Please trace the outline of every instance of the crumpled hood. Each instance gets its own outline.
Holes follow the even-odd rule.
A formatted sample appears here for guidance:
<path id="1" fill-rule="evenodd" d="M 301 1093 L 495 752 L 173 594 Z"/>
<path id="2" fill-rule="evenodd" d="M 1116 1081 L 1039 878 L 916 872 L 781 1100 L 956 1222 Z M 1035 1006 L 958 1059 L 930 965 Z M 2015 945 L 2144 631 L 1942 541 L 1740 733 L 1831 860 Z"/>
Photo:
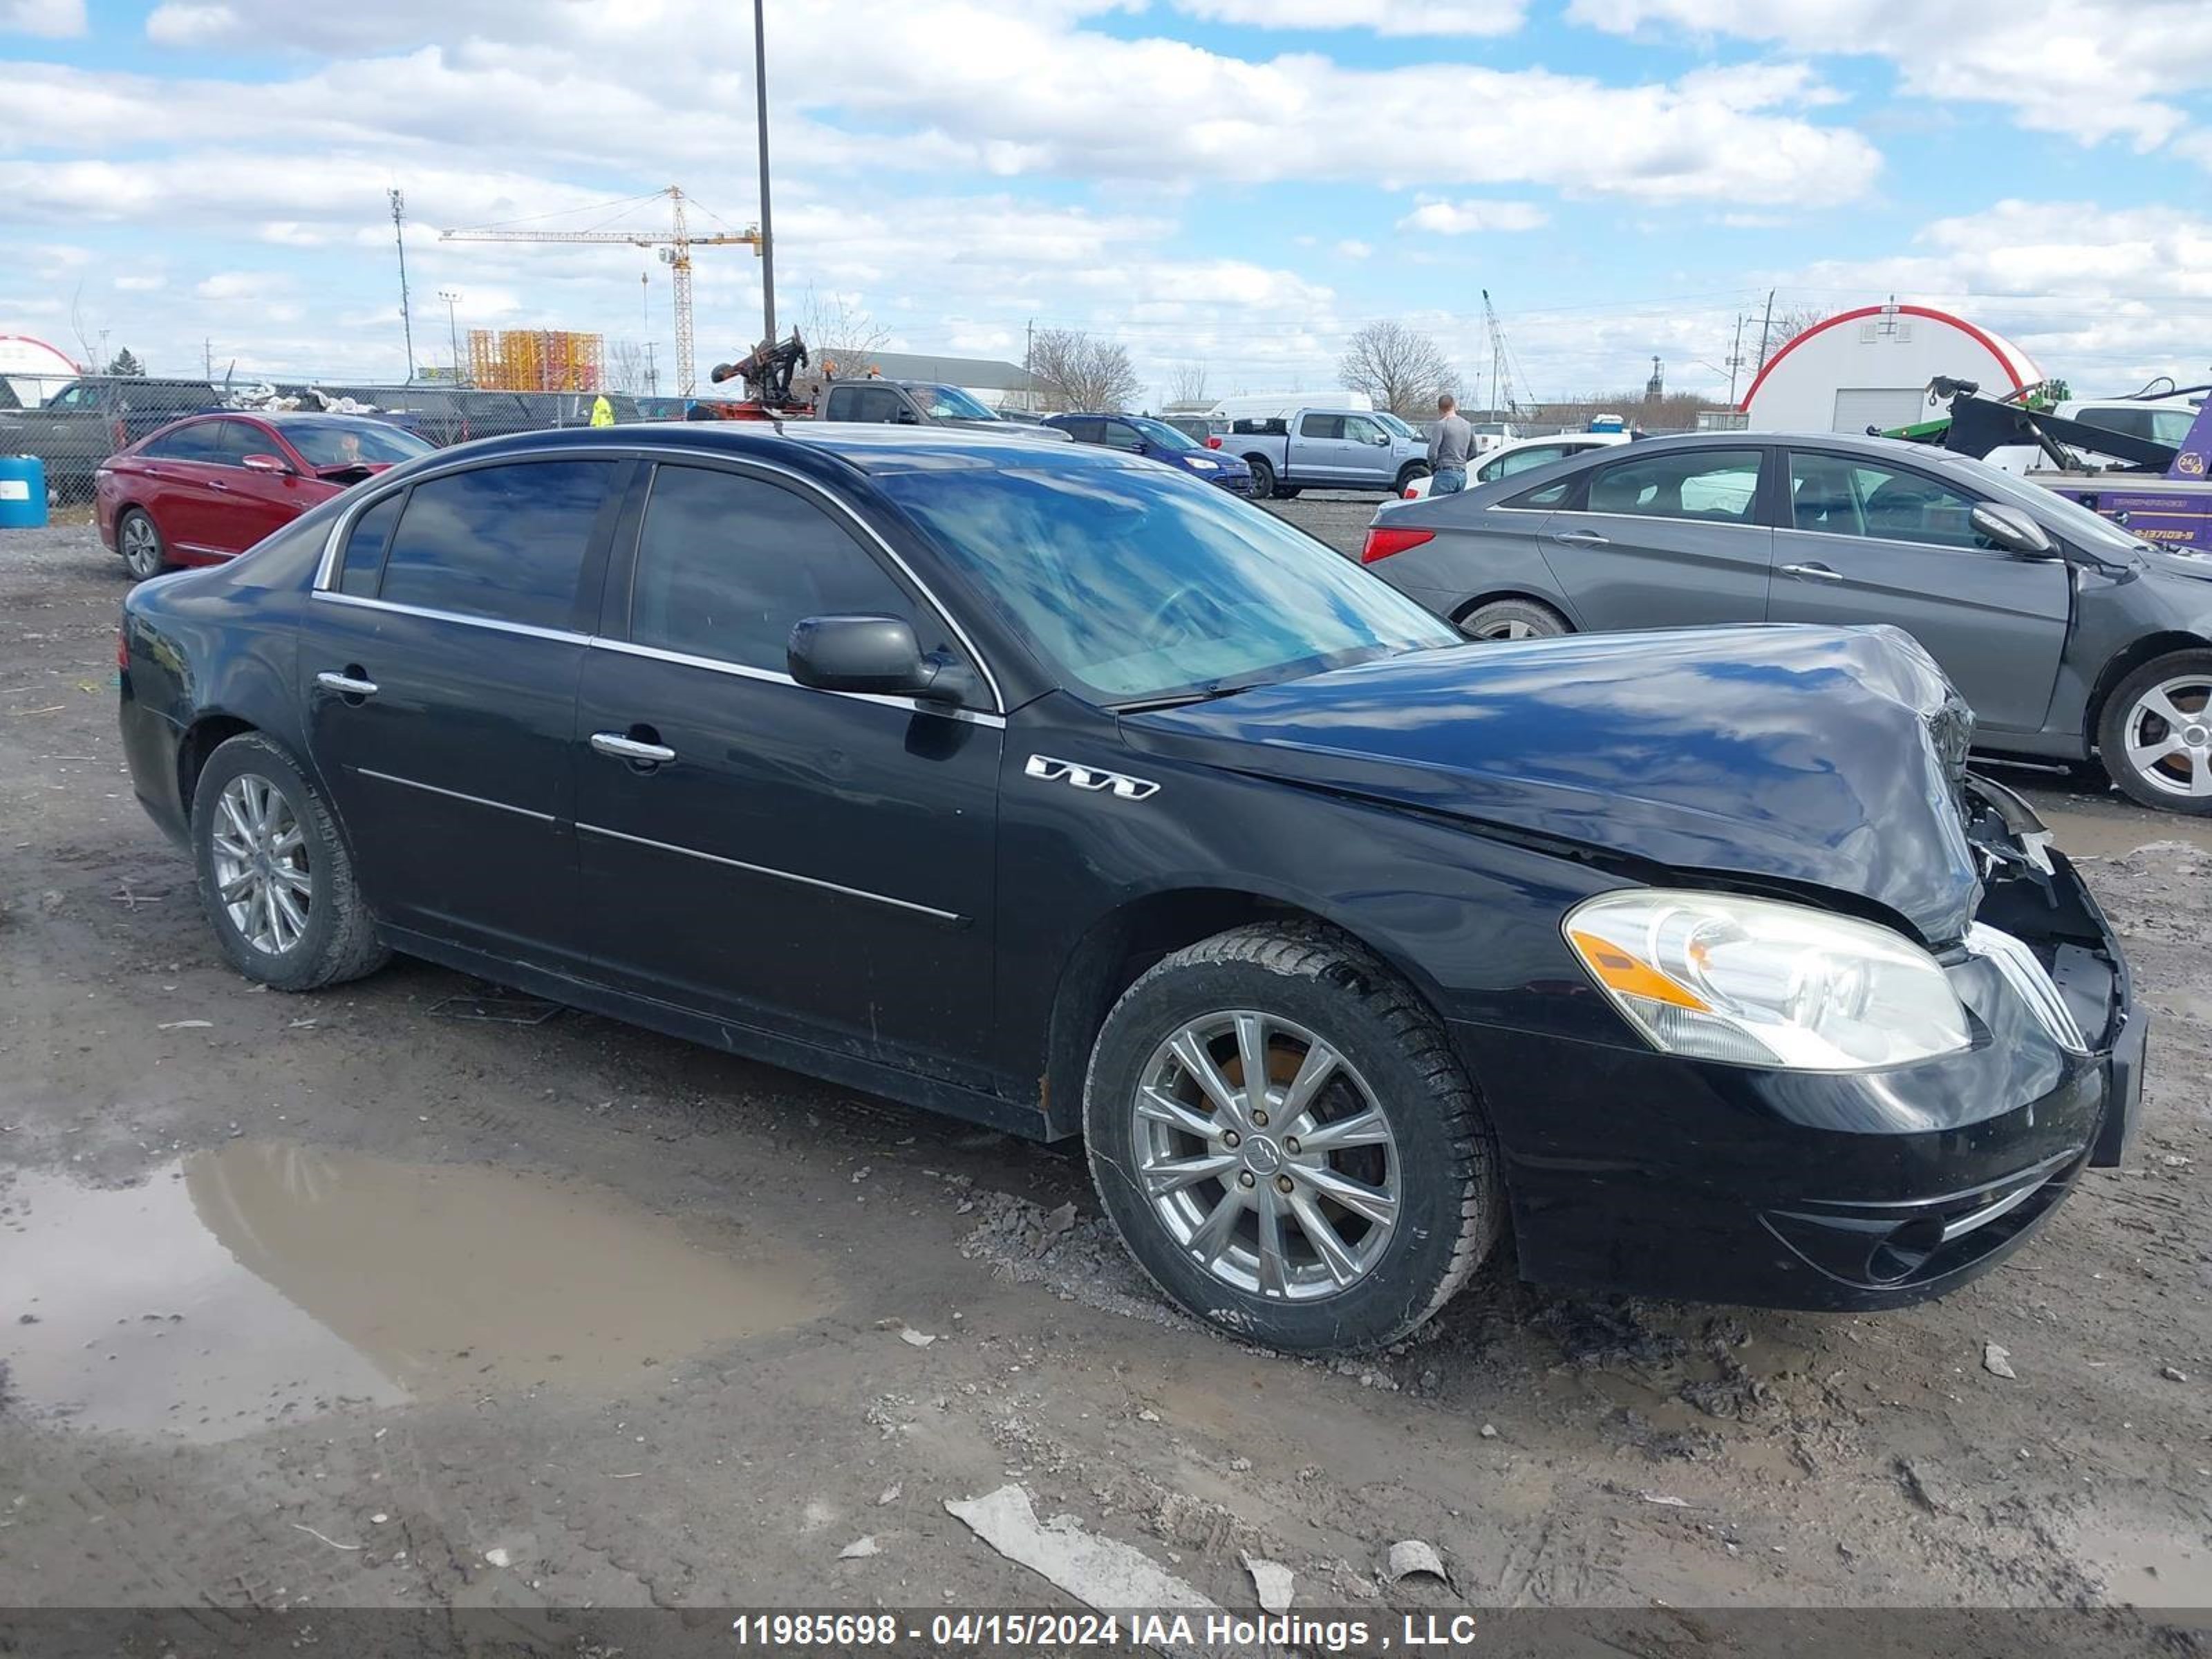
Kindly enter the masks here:
<path id="1" fill-rule="evenodd" d="M 1960 938 L 1980 897 L 1979 881 L 1955 800 L 1972 719 L 1935 664 L 1907 634 L 1895 629 L 1765 625 L 1482 644 L 1394 658 L 1124 720 L 1132 746 L 1559 839 L 1684 869 L 1782 879 L 1862 894 L 1896 912 L 1933 944 Z"/>

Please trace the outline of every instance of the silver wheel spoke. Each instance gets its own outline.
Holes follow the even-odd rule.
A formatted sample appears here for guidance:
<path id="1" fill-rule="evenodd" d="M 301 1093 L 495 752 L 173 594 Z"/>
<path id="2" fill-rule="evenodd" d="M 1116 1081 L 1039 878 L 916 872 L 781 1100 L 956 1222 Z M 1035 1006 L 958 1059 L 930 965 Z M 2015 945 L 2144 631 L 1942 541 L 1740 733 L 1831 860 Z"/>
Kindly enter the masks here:
<path id="1" fill-rule="evenodd" d="M 255 878 L 251 873 L 242 872 L 220 885 L 219 891 L 222 898 L 227 903 L 235 902 L 251 890 Z"/>
<path id="2" fill-rule="evenodd" d="M 2172 701 L 2170 685 L 2153 689 L 2137 704 L 2138 715 L 2147 712 L 2163 720 L 2178 733 L 2180 728 L 2190 723 L 2190 717 L 2183 714 Z"/>
<path id="3" fill-rule="evenodd" d="M 1195 1035 L 1187 1029 L 1176 1036 L 1171 1048 L 1176 1061 L 1231 1123 L 1242 1122 L 1242 1113 L 1235 1094 Z"/>
<path id="4" fill-rule="evenodd" d="M 280 948 L 289 948 L 306 930 L 306 915 L 294 895 L 280 884 L 272 884 L 268 890 L 271 906 L 272 930 L 281 941 Z"/>
<path id="5" fill-rule="evenodd" d="M 1244 1012 L 1236 1018 L 1236 1031 L 1243 1078 L 1243 1099 L 1248 1117 L 1252 1109 L 1267 1109 L 1269 1081 L 1267 1067 L 1267 1025 L 1262 1016 Z"/>
<path id="6" fill-rule="evenodd" d="M 1149 1086 L 1142 1090 L 1135 1113 L 1140 1120 L 1163 1124 L 1199 1139 L 1211 1140 L 1218 1134 L 1223 1125 L 1158 1090 Z"/>
<path id="7" fill-rule="evenodd" d="M 1187 1158 L 1167 1160 L 1143 1165 L 1141 1172 L 1147 1192 L 1155 1197 L 1187 1188 L 1210 1178 L 1232 1179 L 1240 1161 L 1233 1152 L 1223 1152 Z"/>
<path id="8" fill-rule="evenodd" d="M 1392 1145 L 1392 1135 L 1380 1113 L 1371 1109 L 1346 1118 L 1319 1125 L 1299 1134 L 1300 1152 L 1304 1154 L 1332 1152 L 1360 1146 Z"/>
<path id="9" fill-rule="evenodd" d="M 246 822 L 233 793 L 227 789 L 217 803 L 219 813 L 231 830 L 234 838 L 244 848 L 250 847 L 254 838 L 253 830 Z"/>
<path id="10" fill-rule="evenodd" d="M 279 864 L 274 866 L 274 874 L 280 888 L 289 894 L 304 897 L 312 896 L 312 879 L 308 873 L 289 865 Z"/>
<path id="11" fill-rule="evenodd" d="M 2140 768 L 2146 769 L 2171 756 L 2186 752 L 2186 745 L 2177 732 L 2155 744 L 2140 745 L 2130 744 L 2128 751 L 2130 761 Z"/>
<path id="12" fill-rule="evenodd" d="M 1307 1237 L 1337 1285 L 1347 1285 L 1358 1276 L 1358 1265 L 1312 1198 L 1303 1188 L 1290 1194 L 1287 1201 L 1301 1232 Z"/>
<path id="13" fill-rule="evenodd" d="M 1192 1237 L 1188 1248 L 1202 1261 L 1210 1265 L 1219 1257 L 1233 1233 L 1237 1221 L 1247 1205 L 1240 1189 L 1232 1184 Z"/>
<path id="14" fill-rule="evenodd" d="M 1280 1298 L 1287 1295 L 1286 1259 L 1281 1222 L 1281 1206 L 1278 1194 L 1271 1185 L 1259 1188 L 1257 1209 L 1258 1246 L 1257 1255 L 1257 1278 L 1261 1295 Z"/>
<path id="15" fill-rule="evenodd" d="M 1311 1109 L 1314 1101 L 1334 1076 L 1339 1065 L 1339 1055 L 1325 1043 L 1315 1042 L 1308 1051 L 1285 1092 L 1281 1109 L 1283 1121 L 1286 1127 Z M 1310 1146 L 1310 1137 L 1303 1137 Z"/>
<path id="16" fill-rule="evenodd" d="M 300 850 L 304 842 L 304 834 L 295 822 L 290 823 L 272 838 L 270 847 L 271 854 L 279 858 L 285 858 Z"/>
<path id="17" fill-rule="evenodd" d="M 1373 1222 L 1386 1226 L 1394 1224 L 1398 1208 L 1395 1199 L 1389 1194 L 1346 1177 L 1325 1166 L 1299 1168 L 1296 1177 L 1317 1192 Z"/>

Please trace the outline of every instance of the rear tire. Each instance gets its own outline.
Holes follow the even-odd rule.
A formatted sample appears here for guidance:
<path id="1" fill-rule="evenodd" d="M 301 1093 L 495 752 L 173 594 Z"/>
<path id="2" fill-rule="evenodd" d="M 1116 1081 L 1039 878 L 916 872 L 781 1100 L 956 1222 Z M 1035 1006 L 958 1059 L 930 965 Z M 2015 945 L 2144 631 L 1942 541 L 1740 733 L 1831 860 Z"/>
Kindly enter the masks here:
<path id="1" fill-rule="evenodd" d="M 1254 499 L 1265 500 L 1273 497 L 1276 486 L 1276 475 L 1271 465 L 1264 457 L 1250 456 L 1245 458 L 1251 472 L 1251 493 Z"/>
<path id="2" fill-rule="evenodd" d="M 2152 808 L 2195 816 L 2212 815 L 2212 650 L 2189 649 L 2159 657 L 2130 674 L 2111 692 L 2100 713 L 2098 728 L 2100 758 L 2113 783 L 2133 800 Z"/>
<path id="3" fill-rule="evenodd" d="M 1574 630 L 1565 617 L 1550 607 L 1534 600 L 1505 598 L 1474 607 L 1457 619 L 1457 626 L 1468 639 L 1486 642 L 1564 635 Z"/>
<path id="4" fill-rule="evenodd" d="M 1224 1334 L 1297 1353 L 1353 1351 L 1391 1343 L 1432 1316 L 1476 1269 L 1502 1228 L 1504 1200 L 1490 1122 L 1434 1014 L 1383 964 L 1344 937 L 1315 925 L 1254 925 L 1220 934 L 1166 957 L 1134 983 L 1106 1018 L 1091 1054 L 1083 1103 L 1088 1157 L 1103 1204 L 1133 1255 L 1171 1300 Z M 1267 1073 L 1259 1101 L 1247 1099 L 1243 1083 L 1248 1041 Z M 1197 1066 L 1211 1066 L 1218 1097 Z"/>
<path id="5" fill-rule="evenodd" d="M 141 508 L 127 508 L 117 520 L 117 547 L 127 570 L 135 580 L 148 580 L 171 567 L 166 542 L 151 517 Z"/>
<path id="6" fill-rule="evenodd" d="M 234 736 L 214 750 L 199 775 L 192 802 L 191 837 L 202 906 L 226 958 L 245 976 L 282 991 L 304 992 L 364 976 L 389 958 L 356 882 L 348 850 L 323 799 L 278 744 L 258 732 Z"/>

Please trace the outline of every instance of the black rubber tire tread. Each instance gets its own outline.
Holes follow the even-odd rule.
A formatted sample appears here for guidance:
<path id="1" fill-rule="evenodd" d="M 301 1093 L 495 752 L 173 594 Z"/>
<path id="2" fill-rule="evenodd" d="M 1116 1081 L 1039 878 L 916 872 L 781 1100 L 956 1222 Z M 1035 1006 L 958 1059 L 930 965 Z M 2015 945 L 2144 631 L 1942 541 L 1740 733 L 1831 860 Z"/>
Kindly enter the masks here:
<path id="1" fill-rule="evenodd" d="M 1209 938 L 1165 957 L 1132 984 L 1106 1018 L 1086 1069 L 1084 1099 L 1087 1158 L 1108 1215 L 1133 1257 L 1168 1297 L 1226 1335 L 1292 1352 L 1358 1352 L 1394 1343 L 1431 1318 L 1466 1283 L 1488 1255 L 1503 1231 L 1506 1206 L 1499 1158 L 1489 1120 L 1437 1018 L 1410 986 L 1358 942 L 1321 923 L 1251 923 Z M 1342 1319 L 1325 1340 L 1291 1328 L 1272 1316 L 1302 1305 L 1264 1303 L 1222 1283 L 1208 1286 L 1206 1304 L 1195 1304 L 1166 1279 L 1147 1256 L 1148 1247 L 1174 1248 L 1157 1232 L 1140 1246 L 1109 1194 L 1116 1180 L 1131 1194 L 1136 1190 L 1122 1172 L 1102 1168 L 1101 1114 L 1119 1106 L 1101 1100 L 1097 1085 L 1099 1058 L 1119 1018 L 1158 988 L 1192 969 L 1249 969 L 1285 978 L 1312 981 L 1347 999 L 1381 1025 L 1420 1080 L 1419 1107 L 1440 1132 L 1445 1155 L 1424 1165 L 1407 1156 L 1409 1124 L 1393 1120 L 1401 1145 L 1401 1181 L 1438 1180 L 1456 1188 L 1458 1198 L 1445 1209 L 1457 1224 L 1438 1248 L 1428 1248 L 1433 1265 L 1424 1283 L 1392 1309 L 1386 1295 L 1365 1322 L 1346 1331 Z M 1317 1306 L 1341 1314 L 1341 1297 L 1334 1297 Z M 1341 1032 L 1328 1032 L 1330 1044 L 1347 1053 Z M 1370 1285 L 1389 1269 L 1388 1258 L 1371 1271 Z M 1225 1312 L 1218 1304 L 1231 1297 L 1245 1305 Z"/>
<path id="2" fill-rule="evenodd" d="M 1401 468 L 1395 482 L 1391 493 L 1395 498 L 1402 498 L 1406 490 L 1418 478 L 1432 476 L 1432 468 L 1424 463 L 1412 462 Z"/>
<path id="3" fill-rule="evenodd" d="M 1271 499 L 1274 495 L 1277 479 L 1273 465 L 1262 456 L 1249 456 L 1244 458 L 1251 471 L 1253 498 L 1256 500 Z"/>
<path id="4" fill-rule="evenodd" d="M 1457 618 L 1457 627 L 1472 640 L 1488 619 L 1526 621 L 1547 632 L 1539 636 L 1552 637 L 1567 635 L 1575 631 L 1568 619 L 1549 605 L 1538 601 L 1516 598 L 1495 599 L 1470 608 Z"/>
<path id="5" fill-rule="evenodd" d="M 2101 762 L 2112 783 L 2130 799 L 2149 808 L 2189 816 L 2212 816 L 2212 797 L 2191 799 L 2169 794 L 2142 780 L 2126 757 L 2124 723 L 2138 696 L 2151 685 L 2179 674 L 2199 673 L 2212 678 L 2212 649 L 2193 648 L 2170 653 L 2154 659 L 2129 674 L 2112 690 L 2100 710 L 2097 732 Z"/>
<path id="6" fill-rule="evenodd" d="M 217 746 L 200 771 L 192 801 L 191 838 L 200 903 L 224 955 L 240 973 L 274 989 L 302 994 L 362 977 L 382 967 L 391 955 L 359 890 L 348 849 L 325 800 L 280 744 L 260 732 L 244 732 Z M 222 908 L 216 889 L 209 825 L 222 787 L 232 779 L 248 770 L 271 780 L 285 793 L 296 817 L 312 837 L 308 870 L 314 886 L 308 930 L 294 950 L 279 959 L 256 950 L 240 936 Z"/>

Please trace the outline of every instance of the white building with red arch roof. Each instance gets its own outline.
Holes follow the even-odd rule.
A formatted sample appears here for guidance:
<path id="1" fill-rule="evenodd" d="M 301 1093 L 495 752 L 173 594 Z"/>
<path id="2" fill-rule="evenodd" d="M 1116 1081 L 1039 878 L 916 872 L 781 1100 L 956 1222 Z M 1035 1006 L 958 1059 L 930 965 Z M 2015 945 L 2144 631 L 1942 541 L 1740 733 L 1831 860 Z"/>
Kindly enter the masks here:
<path id="1" fill-rule="evenodd" d="M 1922 306 L 1892 303 L 1847 310 L 1806 329 L 1769 357 L 1740 405 L 1752 430 L 1865 432 L 1868 428 L 1889 428 L 1942 415 L 1944 405 L 1929 403 L 1925 388 L 1936 376 L 1974 381 L 1986 395 L 1999 396 L 2042 380 L 2045 374 L 2026 353 L 2002 337 L 1950 313 Z"/>
<path id="2" fill-rule="evenodd" d="M 32 337 L 0 332 L 0 381 L 7 382 L 17 407 L 34 407 L 82 371 L 61 350 Z"/>

